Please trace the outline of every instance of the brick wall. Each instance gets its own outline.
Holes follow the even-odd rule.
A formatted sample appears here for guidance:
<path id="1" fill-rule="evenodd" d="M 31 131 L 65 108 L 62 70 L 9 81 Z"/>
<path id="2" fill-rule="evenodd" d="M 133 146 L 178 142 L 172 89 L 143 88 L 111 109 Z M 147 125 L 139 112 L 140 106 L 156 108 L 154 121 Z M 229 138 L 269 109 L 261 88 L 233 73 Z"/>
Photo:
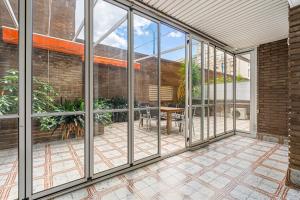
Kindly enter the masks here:
<path id="1" fill-rule="evenodd" d="M 288 124 L 287 118 L 288 116 L 288 50 L 287 39 L 282 40 L 264 44 L 259 46 L 258 51 L 258 108 L 259 112 L 257 118 L 257 125 L 258 137 L 262 139 L 273 140 L 279 142 L 283 142 L 283 140 L 288 134 L 287 128 Z"/>
<path id="2" fill-rule="evenodd" d="M 33 65 L 32 72 L 34 77 L 38 79 L 50 83 L 58 94 L 56 101 L 65 100 L 70 100 L 80 98 L 84 98 L 84 66 L 80 57 L 38 49 L 33 49 Z M 110 98 L 118 96 L 127 98 L 127 72 L 126 68 L 122 68 L 110 65 L 98 64 L 94 64 L 94 75 L 95 97 L 99 97 Z M 140 103 L 150 103 L 154 105 L 155 102 L 149 102 L 149 94 L 148 85 L 158 85 L 157 79 L 156 58 L 149 58 L 139 62 L 141 65 L 141 69 L 135 71 L 135 100 Z M 0 39 L 0 79 L 4 76 L 9 69 L 17 69 L 18 63 L 17 57 L 18 55 L 18 49 L 16 45 L 6 44 Z M 174 90 L 174 94 L 173 98 L 175 102 L 180 78 L 179 71 L 180 67 L 180 63 L 166 60 L 162 60 L 161 65 L 162 79 L 161 84 L 167 86 L 172 86 Z M 0 120 L 0 138 L 1 136 L 0 149 L 5 148 L 16 147 L 18 134 L 17 129 L 17 125 L 15 120 Z M 47 132 L 43 132 L 39 131 L 36 121 L 33 125 L 33 134 L 34 142 L 56 140 L 60 138 L 59 134 L 52 135 Z M 118 59 L 126 59 L 124 49 L 117 52 L 117 48 L 110 48 L 106 46 L 99 46 L 99 52 L 105 52 L 105 56 L 114 55 L 123 55 L 120 57 L 114 57 Z M 2 32 L 0 27 L 0 38 Z"/>
<path id="3" fill-rule="evenodd" d="M 289 107 L 290 111 L 289 116 L 289 162 L 288 177 L 287 179 L 289 183 L 300 188 L 300 6 L 290 9 L 289 14 L 289 68 Z"/>
<path id="4" fill-rule="evenodd" d="M 50 51 L 34 48 L 32 58 L 32 73 L 35 78 L 50 83 L 58 94 L 56 101 L 84 98 L 84 66 L 81 57 Z M 76 0 L 42 0 L 44 1 L 33 0 L 33 32 L 41 34 L 68 40 L 72 40 L 75 34 L 75 18 Z M 127 98 L 127 69 L 110 65 L 98 64 L 94 64 L 94 81 L 95 97 L 102 97 L 106 98 L 119 97 Z M 135 71 L 135 100 L 141 103 L 149 103 L 149 93 L 148 86 L 158 84 L 157 62 L 156 58 L 152 57 L 138 62 L 141 64 L 141 69 Z M 1 26 L 15 27 L 3 2 L 0 0 L 0 79 L 4 76 L 8 69 L 18 69 L 18 49 L 16 45 L 7 44 L 2 41 L 2 31 Z M 172 86 L 174 90 L 173 100 L 176 101 L 176 96 L 180 78 L 179 71 L 180 67 L 180 63 L 166 60 L 161 60 L 161 84 L 164 86 Z M 18 133 L 16 120 L 0 120 L 0 149 L 13 147 L 17 147 L 17 141 Z M 98 45 L 95 49 L 95 54 L 111 58 L 127 60 L 127 51 L 122 49 L 104 45 Z M 47 141 L 60 139 L 59 134 L 52 135 L 47 132 L 41 132 L 37 122 L 33 122 L 32 134 L 35 142 Z M 17 0 L 10 1 L 15 14 L 17 15 Z M 140 58 L 146 56 L 141 54 L 136 53 L 134 58 Z M 51 16 L 48 15 L 51 8 Z M 78 39 L 77 42 L 83 42 Z"/>

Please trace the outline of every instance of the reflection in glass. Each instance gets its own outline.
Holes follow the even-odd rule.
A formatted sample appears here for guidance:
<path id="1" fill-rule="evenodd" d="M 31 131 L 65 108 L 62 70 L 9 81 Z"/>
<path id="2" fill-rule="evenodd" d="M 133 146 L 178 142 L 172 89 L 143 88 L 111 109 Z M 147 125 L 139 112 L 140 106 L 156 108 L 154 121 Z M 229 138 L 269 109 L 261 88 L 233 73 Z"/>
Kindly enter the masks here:
<path id="1" fill-rule="evenodd" d="M 160 98 L 162 107 L 175 108 L 173 109 L 179 108 L 184 109 L 185 105 L 185 85 L 186 77 L 185 69 L 186 71 L 185 58 L 185 34 L 167 25 L 161 24 L 160 28 L 161 54 L 161 85 L 160 92 L 161 96 Z M 161 126 L 161 146 L 162 154 L 167 154 L 184 148 L 185 146 L 184 129 L 185 131 L 185 118 L 186 116 L 183 110 L 179 111 L 175 111 L 169 115 L 162 109 Z"/>
<path id="2" fill-rule="evenodd" d="M 201 100 L 202 96 L 201 89 L 202 76 L 201 69 L 201 42 L 200 42 L 196 40 L 192 40 L 192 61 L 191 70 L 192 78 L 191 76 L 192 82 L 192 104 L 195 105 L 201 105 Z"/>
<path id="3" fill-rule="evenodd" d="M 105 112 L 103 113 L 98 113 L 94 114 L 94 173 L 98 173 L 106 170 L 120 166 L 128 163 L 127 159 L 128 155 L 127 145 L 128 139 L 127 127 L 128 125 L 128 112 Z"/>
<path id="4" fill-rule="evenodd" d="M 192 142 L 193 143 L 201 141 L 204 137 L 204 134 L 202 132 L 202 108 L 200 107 L 193 107 L 192 110 Z"/>
<path id="5" fill-rule="evenodd" d="M 159 125 L 158 121 L 160 113 L 158 109 L 159 103 L 158 98 L 159 90 L 158 86 L 159 84 L 158 53 L 158 24 L 150 20 L 134 14 L 133 18 L 134 34 L 134 56 L 133 54 L 134 63 L 137 67 L 134 68 L 134 106 L 137 111 L 135 112 L 134 131 L 134 160 L 138 160 L 158 153 L 158 135 Z"/>
<path id="6" fill-rule="evenodd" d="M 223 133 L 224 133 L 224 122 L 225 118 L 224 111 L 225 111 L 224 104 L 224 80 L 225 69 L 224 60 L 224 52 L 217 50 L 216 53 L 216 134 L 219 135 Z"/>
<path id="7" fill-rule="evenodd" d="M 244 55 L 244 57 L 249 59 L 241 59 L 237 56 L 236 63 L 236 130 L 238 130 L 248 132 L 250 131 L 250 77 L 250 54 L 246 54 L 248 55 Z"/>
<path id="8" fill-rule="evenodd" d="M 158 134 L 157 132 L 159 123 L 158 125 L 159 110 L 156 108 L 152 108 L 146 107 L 148 108 L 140 108 L 139 111 L 135 111 L 134 114 L 134 119 L 135 117 L 134 124 L 134 160 L 139 160 L 153 155 L 158 154 Z"/>
<path id="9" fill-rule="evenodd" d="M 46 189 L 65 184 L 84 177 L 84 126 L 84 115 L 67 115 L 63 116 L 57 116 L 37 117 L 32 119 L 32 136 L 33 140 L 32 153 L 32 159 L 33 169 L 32 167 L 33 189 L 34 193 L 42 191 Z"/>
<path id="10" fill-rule="evenodd" d="M 0 1 L 0 192 L 0 199 L 18 199 L 18 174 L 19 168 L 18 157 L 19 121 L 18 117 L 19 107 L 19 66 L 18 53 L 19 49 L 18 42 L 18 13 L 19 1 Z"/>
<path id="11" fill-rule="evenodd" d="M 234 73 L 233 60 L 233 56 L 228 54 L 226 56 L 226 113 L 226 132 L 234 130 L 233 129 L 233 79 Z"/>
<path id="12" fill-rule="evenodd" d="M 61 106 L 62 104 L 76 100 L 84 101 L 84 46 L 84 35 L 80 35 L 80 37 L 74 37 L 77 30 L 77 23 L 80 23 L 83 19 L 84 9 L 83 0 L 72 0 L 67 3 L 63 3 L 60 1 L 56 1 L 52 2 L 51 7 L 54 8 L 60 7 L 55 11 L 51 9 L 51 20 L 44 16 L 49 14 L 41 12 L 42 8 L 48 8 L 49 6 L 47 1 L 33 0 L 33 29 L 32 76 L 32 105 L 33 103 L 32 112 L 35 113 L 58 112 L 65 112 Z M 80 107 L 75 110 L 80 112 Z M 82 20 L 74 20 L 78 18 L 82 18 Z"/>
<path id="13" fill-rule="evenodd" d="M 93 47 L 94 45 L 93 82 L 94 130 L 94 174 L 102 172 L 128 163 L 128 127 L 128 89 L 127 85 L 128 79 L 127 45 L 128 37 L 127 11 L 114 5 L 104 1 L 98 1 L 94 8 L 94 22 Z M 134 64 L 135 68 L 139 68 L 139 64 Z"/>
<path id="14" fill-rule="evenodd" d="M 192 137 L 192 142 L 198 142 L 202 140 L 204 135 L 202 125 L 203 125 L 202 118 L 202 108 L 199 107 L 202 106 L 202 98 L 204 98 L 204 96 L 202 92 L 202 65 L 201 61 L 202 59 L 201 55 L 202 47 L 201 48 L 202 43 L 200 41 L 193 39 L 192 42 L 192 64 L 190 69 L 191 71 L 191 78 L 192 84 L 191 82 L 192 102 L 192 119 L 193 117 L 192 124 L 192 130 L 193 128 Z"/>
<path id="15" fill-rule="evenodd" d="M 85 104 L 84 100 L 85 94 L 85 87 L 84 52 L 85 42 L 83 33 L 78 35 L 77 33 L 84 29 L 84 0 L 53 1 L 50 5 L 48 1 L 33 0 L 33 6 L 32 10 L 33 18 L 32 53 L 32 113 L 39 113 L 39 117 L 33 117 L 31 126 L 32 130 L 32 154 L 33 158 L 32 163 L 33 167 L 32 171 L 33 189 L 33 193 L 41 191 L 77 180 L 84 177 L 84 143 L 85 115 L 80 113 L 75 114 L 63 115 L 67 112 L 70 113 L 78 111 L 84 112 Z M 54 112 L 61 113 L 56 116 L 49 114 Z"/>
<path id="16" fill-rule="evenodd" d="M 0 143 L 0 173 L 1 175 L 0 188 L 2 191 L 0 194 L 0 199 L 2 195 L 7 195 L 8 199 L 18 199 L 18 139 L 19 135 L 18 130 L 18 119 L 14 118 L 15 119 L 0 119 L 0 134 L 1 138 Z M 2 196 L 4 200 L 4 196 Z"/>
<path id="17" fill-rule="evenodd" d="M 204 121 L 203 125 L 204 129 L 203 136 L 204 134 L 204 140 L 208 139 L 209 129 L 209 114 L 208 110 L 209 98 L 209 73 L 210 75 L 209 63 L 208 58 L 209 60 L 209 46 L 206 44 L 203 45 L 204 55 L 204 75 L 203 80 L 204 78 L 203 93 L 203 98 L 205 108 L 204 109 Z"/>
<path id="18" fill-rule="evenodd" d="M 210 138 L 213 138 L 215 129 L 214 128 L 214 120 L 215 122 L 214 115 L 214 98 L 215 100 L 214 93 L 214 89 L 215 91 L 214 84 L 214 76 L 215 78 L 214 71 L 214 49 L 215 51 L 214 47 L 210 46 L 209 47 L 209 68 L 208 72 L 209 94 L 209 112 L 208 110 L 209 118 L 209 134 Z"/>

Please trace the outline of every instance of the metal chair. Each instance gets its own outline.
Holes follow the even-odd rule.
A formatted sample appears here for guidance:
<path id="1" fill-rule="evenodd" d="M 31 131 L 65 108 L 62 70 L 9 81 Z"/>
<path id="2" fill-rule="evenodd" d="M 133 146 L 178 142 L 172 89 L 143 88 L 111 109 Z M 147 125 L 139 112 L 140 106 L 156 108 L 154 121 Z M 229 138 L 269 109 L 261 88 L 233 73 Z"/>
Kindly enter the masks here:
<path id="1" fill-rule="evenodd" d="M 139 129 L 142 125 L 143 128 L 144 124 L 144 120 L 146 123 L 146 129 L 149 130 L 150 130 L 151 123 L 151 119 L 149 107 L 150 106 L 146 106 L 142 105 L 143 106 L 139 106 Z"/>
<path id="2" fill-rule="evenodd" d="M 177 124 L 179 128 L 179 133 L 183 133 L 183 131 L 185 124 L 185 110 L 184 112 L 177 116 L 177 119 L 176 117 L 175 121 Z M 196 110 L 196 108 L 192 108 L 192 118 L 194 118 Z M 192 123 L 193 135 L 195 135 L 195 132 L 193 120 Z"/>

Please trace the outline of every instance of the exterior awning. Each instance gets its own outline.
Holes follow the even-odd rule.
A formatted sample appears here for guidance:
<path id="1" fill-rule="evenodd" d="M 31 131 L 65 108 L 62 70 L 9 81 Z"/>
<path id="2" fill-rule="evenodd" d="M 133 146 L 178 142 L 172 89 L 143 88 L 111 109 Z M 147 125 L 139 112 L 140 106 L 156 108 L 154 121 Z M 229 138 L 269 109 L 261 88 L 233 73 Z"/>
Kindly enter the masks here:
<path id="1" fill-rule="evenodd" d="M 82 60 L 84 60 L 84 44 L 72 41 L 57 38 L 49 36 L 33 33 L 33 47 L 36 48 L 52 51 L 66 54 L 78 56 L 82 57 Z M 2 38 L 4 42 L 11 44 L 18 44 L 18 30 L 13 28 L 2 26 Z M 102 64 L 111 65 L 116 67 L 127 68 L 127 61 L 123 60 L 105 57 L 99 56 L 94 56 L 94 63 Z M 134 63 L 134 67 L 136 70 L 140 70 L 142 64 L 138 63 Z"/>

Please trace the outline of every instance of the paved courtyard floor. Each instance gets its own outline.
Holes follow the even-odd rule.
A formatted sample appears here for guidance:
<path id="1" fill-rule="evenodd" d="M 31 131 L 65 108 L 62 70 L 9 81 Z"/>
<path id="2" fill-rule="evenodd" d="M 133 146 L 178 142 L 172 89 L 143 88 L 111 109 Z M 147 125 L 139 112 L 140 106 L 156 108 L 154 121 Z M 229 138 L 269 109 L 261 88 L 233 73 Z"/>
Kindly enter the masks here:
<path id="1" fill-rule="evenodd" d="M 35 144 L 33 147 L 33 192 L 37 192 L 72 181 L 82 178 L 84 175 L 84 143 L 82 139 L 70 139 L 51 142 Z M 94 136 L 94 172 L 97 173 L 123 165 L 127 163 L 127 123 L 115 123 L 104 128 L 104 134 Z M 17 194 L 18 164 L 17 149 L 9 149 L 5 150 L 0 150 L 0 199 L 15 199 Z M 135 124 L 134 150 L 135 160 L 147 157 L 157 153 L 157 128 L 154 121 L 149 131 L 146 127 L 140 127 L 137 120 Z M 165 121 L 162 121 L 162 126 L 161 144 L 162 156 L 185 148 L 185 141 L 183 133 L 180 133 L 178 127 L 173 121 L 173 127 L 170 135 L 166 135 Z M 194 133 L 193 137 L 200 140 L 200 118 L 194 118 Z M 205 140 L 208 136 L 206 130 L 203 137 Z M 220 131 L 225 123 L 219 123 Z M 211 128 L 213 124 L 213 120 L 209 120 Z M 213 132 L 210 131 L 209 137 L 213 137 Z"/>
<path id="2" fill-rule="evenodd" d="M 181 154 L 133 171 L 95 184 L 86 188 L 56 198 L 56 200 L 71 199 L 89 199 L 114 200 L 137 199 L 171 200 L 184 199 L 192 200 L 217 199 L 226 199 L 230 200 L 235 199 L 286 199 L 295 200 L 300 198 L 300 191 L 288 188 L 284 185 L 287 167 L 288 167 L 288 147 L 277 144 L 239 136 L 233 136 L 212 144 L 208 147 L 191 152 L 186 152 Z"/>

